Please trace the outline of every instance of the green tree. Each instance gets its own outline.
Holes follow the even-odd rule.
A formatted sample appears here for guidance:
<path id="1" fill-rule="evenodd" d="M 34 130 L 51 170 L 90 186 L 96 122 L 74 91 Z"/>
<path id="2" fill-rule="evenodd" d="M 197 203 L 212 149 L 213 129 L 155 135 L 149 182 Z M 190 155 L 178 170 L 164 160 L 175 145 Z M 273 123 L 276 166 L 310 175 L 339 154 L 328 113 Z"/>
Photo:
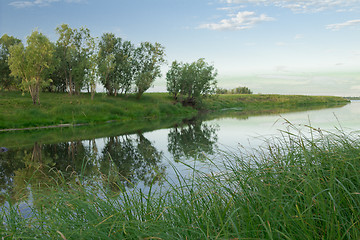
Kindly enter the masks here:
<path id="1" fill-rule="evenodd" d="M 134 46 L 132 45 L 130 41 L 125 41 L 123 42 L 121 38 L 116 38 L 113 33 L 104 33 L 99 44 L 98 65 L 100 80 L 104 86 L 108 94 L 116 96 L 118 92 L 125 94 L 131 90 L 131 86 L 133 82 L 136 69 L 136 59 Z"/>
<path id="2" fill-rule="evenodd" d="M 125 41 L 121 43 L 121 47 L 116 55 L 116 71 L 115 69 L 117 80 L 118 78 L 118 91 L 123 94 L 124 94 L 128 93 L 131 89 L 132 84 L 134 80 L 136 72 L 136 55 L 135 49 L 133 45 L 130 41 Z"/>
<path id="3" fill-rule="evenodd" d="M 137 96 L 139 99 L 145 91 L 151 87 L 156 78 L 161 76 L 160 66 L 165 62 L 165 58 L 164 47 L 158 43 L 152 44 L 148 42 L 143 42 L 136 50 L 136 70 L 135 81 Z"/>
<path id="4" fill-rule="evenodd" d="M 21 83 L 23 90 L 28 90 L 30 93 L 34 104 L 40 104 L 39 94 L 40 88 L 49 82 L 48 77 L 51 73 L 53 57 L 54 47 L 47 37 L 41 33 L 37 31 L 33 31 L 31 35 L 27 39 L 27 47 L 25 48 L 22 43 L 12 46 L 10 49 L 9 66 L 11 71 L 11 75 L 21 78 L 22 82 Z"/>
<path id="5" fill-rule="evenodd" d="M 177 62 L 178 61 L 173 61 L 171 67 L 167 73 L 166 75 L 167 85 L 167 91 L 174 96 L 174 97 L 177 101 L 177 97 L 180 92 L 181 88 L 182 67 L 181 63 Z"/>
<path id="6" fill-rule="evenodd" d="M 230 90 L 222 88 L 217 88 L 216 90 L 216 94 L 252 94 L 253 92 L 247 87 L 238 87 Z"/>
<path id="7" fill-rule="evenodd" d="M 61 58 L 62 54 L 61 50 L 62 51 L 59 47 L 55 45 L 54 48 L 55 48 L 54 55 L 54 70 L 50 76 L 50 77 L 52 80 L 51 84 L 50 85 L 47 90 L 50 92 L 66 92 L 67 90 L 67 84 L 64 77 L 64 70 L 61 65 L 62 63 Z"/>
<path id="8" fill-rule="evenodd" d="M 86 71 L 85 79 L 88 86 L 90 86 L 91 92 L 91 99 L 93 100 L 96 90 L 96 85 L 98 73 L 97 64 L 97 59 L 96 48 L 97 48 L 96 44 L 95 39 L 91 38 L 90 40 L 89 38 L 89 48 L 90 52 L 88 64 Z"/>
<path id="9" fill-rule="evenodd" d="M 253 93 L 249 88 L 245 87 L 238 87 L 236 88 L 231 90 L 231 93 L 236 94 L 251 94 Z"/>
<path id="10" fill-rule="evenodd" d="M 12 36 L 7 36 L 9 35 L 5 34 L 0 38 L 0 89 L 7 89 L 9 90 L 16 87 L 16 82 L 14 77 L 10 75 L 11 73 L 8 62 L 8 60 L 10 53 L 10 47 L 14 45 L 18 44 L 22 41 Z"/>
<path id="11" fill-rule="evenodd" d="M 216 80 L 217 72 L 213 65 L 208 64 L 203 58 L 201 58 L 195 62 L 191 63 L 181 63 L 173 62 L 172 65 L 167 74 L 167 89 L 176 99 L 179 93 L 182 97 L 183 104 L 195 105 L 200 98 L 202 96 L 214 93 L 216 88 Z"/>
<path id="12" fill-rule="evenodd" d="M 89 29 L 82 27 L 79 29 L 74 29 L 70 28 L 67 24 L 62 24 L 56 28 L 56 32 L 58 33 L 59 37 L 56 44 L 59 49 L 58 52 L 60 60 L 60 67 L 64 75 L 66 85 L 70 95 L 74 93 L 79 94 L 81 90 L 85 85 L 86 81 L 85 76 L 90 64 L 91 47 L 93 38 L 91 37 Z"/>

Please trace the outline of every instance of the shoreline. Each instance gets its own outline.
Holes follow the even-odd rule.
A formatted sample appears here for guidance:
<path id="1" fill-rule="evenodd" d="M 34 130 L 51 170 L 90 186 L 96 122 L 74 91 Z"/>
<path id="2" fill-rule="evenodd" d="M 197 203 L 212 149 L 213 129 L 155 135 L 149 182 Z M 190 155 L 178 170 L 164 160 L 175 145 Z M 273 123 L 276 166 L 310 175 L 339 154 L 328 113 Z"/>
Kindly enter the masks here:
<path id="1" fill-rule="evenodd" d="M 186 118 L 193 117 L 203 112 L 210 113 L 233 111 L 243 112 L 250 111 L 261 111 L 281 108 L 290 110 L 295 108 L 311 106 L 330 106 L 347 105 L 350 101 L 340 97 L 322 96 L 288 95 L 266 94 L 228 94 L 211 96 L 203 99 L 198 109 L 182 106 L 181 103 L 176 102 L 166 93 L 149 93 L 145 94 L 143 99 L 137 100 L 133 95 L 125 96 L 111 97 L 98 93 L 92 102 L 89 94 L 82 94 L 78 96 L 70 96 L 66 93 L 42 93 L 42 105 L 33 105 L 27 96 L 22 96 L 16 92 L 0 92 L 4 98 L 0 99 L 0 110 L 3 114 L 0 117 L 0 132 L 9 132 L 58 128 L 63 128 L 104 124 L 114 122 L 128 123 L 141 120 L 158 120 L 166 118 Z M 11 109 L 7 108 L 10 104 Z"/>

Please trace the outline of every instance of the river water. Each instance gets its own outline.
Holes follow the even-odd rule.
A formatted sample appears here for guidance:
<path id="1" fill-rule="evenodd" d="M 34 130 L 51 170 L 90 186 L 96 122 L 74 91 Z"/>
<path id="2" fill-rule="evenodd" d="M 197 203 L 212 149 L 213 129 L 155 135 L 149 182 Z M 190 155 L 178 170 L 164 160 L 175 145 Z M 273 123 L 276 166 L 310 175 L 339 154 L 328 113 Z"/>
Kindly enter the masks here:
<path id="1" fill-rule="evenodd" d="M 65 180 L 76 174 L 80 174 L 85 180 L 97 182 L 106 179 L 117 183 L 128 188 L 138 187 L 145 188 L 155 182 L 160 184 L 165 177 L 173 180 L 177 178 L 174 168 L 184 175 L 191 174 L 188 165 L 210 172 L 216 170 L 208 168 L 208 162 L 220 163 L 219 153 L 228 152 L 235 153 L 259 147 L 269 138 L 280 136 L 282 131 L 286 131 L 290 128 L 307 132 L 310 127 L 324 131 L 336 131 L 341 128 L 344 132 L 351 132 L 360 130 L 360 101 L 352 101 L 351 103 L 341 107 L 279 113 L 257 113 L 245 114 L 241 112 L 223 112 L 210 116 L 203 116 L 190 120 L 186 120 L 171 127 L 148 131 L 136 131 L 135 133 L 118 135 L 110 134 L 106 136 L 81 140 L 58 141 L 31 140 L 38 132 L 31 132 L 18 134 L 19 143 L 24 138 L 30 139 L 26 143 L 14 145 L 2 140 L 2 152 L 0 152 L 0 207 L 10 199 L 17 202 L 31 197 L 31 185 L 46 185 L 53 181 L 61 171 Z M 10 135 L 13 140 L 17 135 Z M 60 133 L 58 129 L 54 134 Z"/>

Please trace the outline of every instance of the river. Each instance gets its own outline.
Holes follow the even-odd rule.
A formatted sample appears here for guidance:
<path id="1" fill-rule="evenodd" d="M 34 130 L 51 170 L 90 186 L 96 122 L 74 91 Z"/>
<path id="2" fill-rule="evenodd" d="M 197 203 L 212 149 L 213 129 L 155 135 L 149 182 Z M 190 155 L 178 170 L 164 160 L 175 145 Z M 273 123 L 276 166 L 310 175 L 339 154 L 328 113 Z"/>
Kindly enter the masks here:
<path id="1" fill-rule="evenodd" d="M 336 131 L 340 129 L 348 133 L 360 130 L 360 101 L 353 101 L 342 107 L 278 113 L 282 111 L 257 114 L 245 114 L 240 111 L 223 112 L 212 115 L 207 115 L 177 123 L 171 127 L 167 125 L 155 130 L 137 131 L 125 134 L 116 134 L 116 125 L 109 125 L 113 130 L 106 136 L 77 139 L 72 135 L 66 141 L 67 130 L 53 130 L 46 132 L 42 130 L 19 133 L 3 134 L 1 139 L 2 149 L 0 153 L 0 206 L 9 201 L 20 202 L 31 200 L 31 185 L 42 185 L 47 186 L 61 175 L 65 181 L 78 173 L 88 182 L 98 182 L 111 181 L 127 188 L 132 188 L 136 187 L 145 188 L 153 183 L 160 184 L 166 179 L 176 182 L 176 173 L 175 169 L 185 176 L 192 173 L 189 165 L 208 172 L 220 170 L 208 168 L 208 161 L 220 166 L 223 160 L 220 156 L 224 153 L 236 153 L 250 151 L 263 145 L 267 140 L 281 136 L 282 131 L 301 131 L 307 133 L 311 132 L 309 126 L 317 132 Z M 45 132 L 46 139 L 37 135 Z"/>

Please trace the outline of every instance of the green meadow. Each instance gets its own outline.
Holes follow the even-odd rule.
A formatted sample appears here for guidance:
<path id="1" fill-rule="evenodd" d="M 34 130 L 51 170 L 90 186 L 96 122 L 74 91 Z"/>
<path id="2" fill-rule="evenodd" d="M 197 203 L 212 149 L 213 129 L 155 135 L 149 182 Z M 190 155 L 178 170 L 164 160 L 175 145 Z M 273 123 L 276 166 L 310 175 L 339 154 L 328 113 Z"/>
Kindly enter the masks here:
<path id="1" fill-rule="evenodd" d="M 0 92 L 0 129 L 7 129 L 28 128 L 50 126 L 65 124 L 75 125 L 82 124 L 92 125 L 109 122 L 116 122 L 129 123 L 135 120 L 152 120 L 173 117 L 189 118 L 194 116 L 200 112 L 209 112 L 218 110 L 235 108 L 240 111 L 258 111 L 269 110 L 277 108 L 286 108 L 291 109 L 295 107 L 320 105 L 325 106 L 345 104 L 349 101 L 339 97 L 311 96 L 267 95 L 216 95 L 205 98 L 198 105 L 196 109 L 189 107 L 185 107 L 180 103 L 175 101 L 166 93 L 147 93 L 140 99 L 136 99 L 135 95 L 123 96 L 108 96 L 99 92 L 92 101 L 89 94 L 73 95 L 69 95 L 65 93 L 41 93 L 41 104 L 35 105 L 32 102 L 29 94 L 22 95 L 20 92 L 3 92 Z"/>

